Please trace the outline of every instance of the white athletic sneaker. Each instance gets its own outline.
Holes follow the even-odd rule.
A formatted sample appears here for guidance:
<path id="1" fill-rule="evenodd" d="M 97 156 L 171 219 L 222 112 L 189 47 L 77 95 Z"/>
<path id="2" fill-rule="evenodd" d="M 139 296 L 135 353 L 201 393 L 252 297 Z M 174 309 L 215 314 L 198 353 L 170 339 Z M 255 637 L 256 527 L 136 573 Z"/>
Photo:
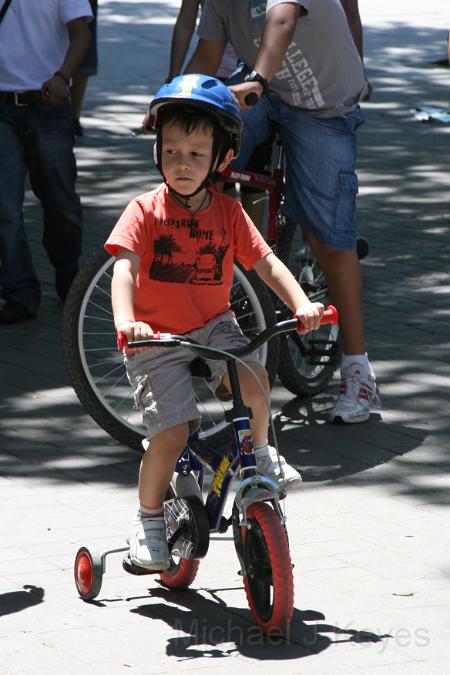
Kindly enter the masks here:
<path id="1" fill-rule="evenodd" d="M 130 548 L 129 553 L 131 562 L 136 565 L 145 569 L 158 571 L 167 569 L 170 565 L 170 559 L 166 535 L 166 530 L 165 523 L 163 518 L 146 518 L 142 519 L 138 517 L 132 522 L 129 535 L 129 544 Z"/>
<path id="2" fill-rule="evenodd" d="M 372 373 L 367 376 L 362 374 L 359 364 L 353 364 L 345 370 L 345 374 L 341 374 L 341 381 L 340 392 L 334 410 L 330 413 L 329 421 L 336 424 L 345 423 L 359 423 L 367 421 L 370 416 L 370 412 L 381 407 L 381 402 L 378 394 L 375 377 Z"/>
<path id="3" fill-rule="evenodd" d="M 288 464 L 281 454 L 279 463 L 276 449 L 272 446 L 268 446 L 268 454 L 261 455 L 258 451 L 255 451 L 257 469 L 259 473 L 275 480 L 290 489 L 294 487 L 298 487 L 302 480 L 302 479 L 298 471 Z M 281 465 L 282 472 L 281 473 L 280 466 Z"/>

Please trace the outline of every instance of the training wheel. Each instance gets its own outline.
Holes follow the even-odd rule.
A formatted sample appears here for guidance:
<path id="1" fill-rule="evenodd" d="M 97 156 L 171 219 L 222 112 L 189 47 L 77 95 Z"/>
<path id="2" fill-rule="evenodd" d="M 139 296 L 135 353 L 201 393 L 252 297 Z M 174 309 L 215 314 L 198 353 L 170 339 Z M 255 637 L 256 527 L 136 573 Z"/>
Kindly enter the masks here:
<path id="1" fill-rule="evenodd" d="M 75 582 L 79 595 L 84 600 L 94 599 L 100 591 L 102 583 L 103 571 L 103 563 L 100 554 L 93 548 L 89 549 L 85 547 L 81 547 L 77 552 L 74 565 L 74 572 Z"/>

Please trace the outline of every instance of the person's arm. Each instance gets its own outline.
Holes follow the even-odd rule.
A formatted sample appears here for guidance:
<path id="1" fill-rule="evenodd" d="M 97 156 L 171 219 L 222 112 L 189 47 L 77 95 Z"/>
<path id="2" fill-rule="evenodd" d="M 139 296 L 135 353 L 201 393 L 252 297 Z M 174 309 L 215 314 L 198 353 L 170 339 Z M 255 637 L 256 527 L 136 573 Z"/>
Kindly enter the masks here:
<path id="1" fill-rule="evenodd" d="M 320 320 L 323 314 L 324 306 L 320 303 L 311 303 L 299 284 L 284 263 L 272 253 L 270 253 L 255 263 L 254 268 L 258 275 L 264 282 L 301 320 L 303 327 L 302 333 L 318 329 L 320 325 Z"/>
<path id="2" fill-rule="evenodd" d="M 287 2 L 275 6 L 267 12 L 260 45 L 254 67 L 255 71 L 269 82 L 277 72 L 283 60 L 294 33 L 301 10 L 301 5 Z M 256 82 L 244 82 L 244 83 L 230 87 L 237 97 L 242 108 L 247 109 L 245 98 L 249 93 L 255 92 L 259 98 L 263 92 L 263 86 Z"/>
<path id="3" fill-rule="evenodd" d="M 61 105 L 67 100 L 69 93 L 69 86 L 71 77 L 83 60 L 88 50 L 91 38 L 87 20 L 83 17 L 71 21 L 67 23 L 67 27 L 70 43 L 63 62 L 56 71 L 56 73 L 42 84 L 42 94 L 46 103 L 53 105 Z"/>
<path id="4" fill-rule="evenodd" d="M 125 333 L 129 341 L 144 339 L 151 337 L 153 332 L 149 325 L 145 323 L 135 321 L 134 308 L 134 290 L 136 277 L 140 266 L 140 259 L 138 255 L 126 249 L 122 248 L 118 251 L 114 268 L 112 282 L 112 303 L 115 327 L 117 332 L 121 332 Z"/>
<path id="5" fill-rule="evenodd" d="M 361 59 L 364 64 L 363 35 L 363 29 L 358 4 L 358 0 L 340 0 L 342 6 L 346 15 L 347 21 L 356 47 Z M 373 87 L 370 81 L 366 78 L 368 87 L 369 89 L 367 94 L 365 95 L 364 100 L 369 100 L 372 94 Z"/>
<path id="6" fill-rule="evenodd" d="M 200 39 L 198 43 L 195 51 L 187 65 L 183 73 L 201 73 L 207 75 L 215 75 L 221 62 L 226 45 L 226 41 L 222 42 L 216 42 Z"/>
<path id="7" fill-rule="evenodd" d="M 362 60 L 363 58 L 363 32 L 361 19 L 359 11 L 358 0 L 340 0 L 342 6 L 344 10 L 355 45 Z"/>
<path id="8" fill-rule="evenodd" d="M 182 0 L 182 4 L 175 24 L 172 36 L 170 62 L 169 71 L 167 81 L 180 74 L 195 28 L 199 8 L 200 4 L 200 0 Z"/>

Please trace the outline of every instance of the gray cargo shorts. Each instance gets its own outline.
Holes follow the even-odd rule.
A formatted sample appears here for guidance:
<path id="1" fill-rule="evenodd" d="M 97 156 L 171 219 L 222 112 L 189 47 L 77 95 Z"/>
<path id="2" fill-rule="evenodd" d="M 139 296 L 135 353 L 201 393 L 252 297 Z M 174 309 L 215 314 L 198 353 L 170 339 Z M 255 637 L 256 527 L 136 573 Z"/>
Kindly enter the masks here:
<path id="1" fill-rule="evenodd" d="M 133 389 L 136 407 L 142 412 L 148 440 L 168 429 L 185 422 L 189 423 L 189 433 L 195 432 L 200 426 L 201 415 L 196 405 L 191 373 L 189 368 L 190 364 L 198 355 L 183 346 L 173 347 L 154 347 L 126 356 L 125 361 L 128 378 Z M 209 322 L 205 327 L 193 330 L 185 335 L 202 344 L 216 348 L 228 350 L 246 345 L 250 341 L 243 334 L 234 316 L 233 312 L 229 310 Z M 226 362 L 205 359 L 212 374 L 206 381 L 211 390 L 215 392 L 227 371 Z M 257 352 L 243 358 L 247 363 L 259 363 Z"/>

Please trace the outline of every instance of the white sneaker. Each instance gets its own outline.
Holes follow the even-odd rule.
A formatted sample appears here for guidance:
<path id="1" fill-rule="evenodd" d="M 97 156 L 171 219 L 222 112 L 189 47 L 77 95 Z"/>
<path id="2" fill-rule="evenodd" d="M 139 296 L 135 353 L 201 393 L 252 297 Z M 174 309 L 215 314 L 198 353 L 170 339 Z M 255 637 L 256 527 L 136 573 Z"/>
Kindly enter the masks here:
<path id="1" fill-rule="evenodd" d="M 375 377 L 372 373 L 367 376 L 362 374 L 359 364 L 353 364 L 345 370 L 345 374 L 341 374 L 341 383 L 340 392 L 334 410 L 330 413 L 329 421 L 333 423 L 359 423 L 367 421 L 370 416 L 370 412 L 381 407 L 381 402 L 378 394 Z"/>
<path id="2" fill-rule="evenodd" d="M 131 524 L 129 536 L 129 544 L 130 548 L 129 553 L 131 562 L 136 565 L 145 569 L 158 571 L 168 569 L 170 565 L 170 558 L 166 536 L 166 530 L 165 523 L 163 518 L 146 518 L 142 519 L 138 517 Z"/>
<path id="3" fill-rule="evenodd" d="M 290 489 L 294 487 L 298 487 L 302 480 L 298 471 L 288 464 L 281 454 L 278 461 L 277 451 L 273 446 L 268 446 L 268 454 L 260 455 L 258 451 L 255 452 L 257 468 L 259 473 L 273 479 Z"/>

